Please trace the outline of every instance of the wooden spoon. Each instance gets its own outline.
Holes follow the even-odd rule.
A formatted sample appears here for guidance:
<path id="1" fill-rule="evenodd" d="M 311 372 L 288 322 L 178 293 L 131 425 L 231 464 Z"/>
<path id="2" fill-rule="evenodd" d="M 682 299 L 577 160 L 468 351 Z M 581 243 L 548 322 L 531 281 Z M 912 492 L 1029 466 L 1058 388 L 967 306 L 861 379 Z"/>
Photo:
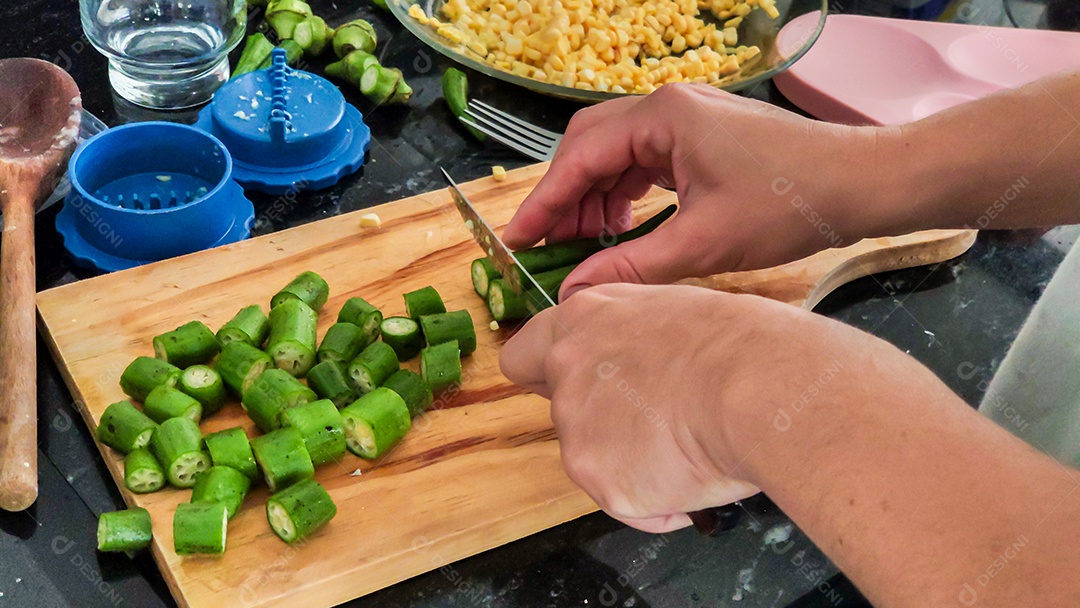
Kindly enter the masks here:
<path id="1" fill-rule="evenodd" d="M 37 464 L 35 286 L 34 214 L 37 206 L 53 189 L 75 145 L 80 127 L 81 99 L 77 85 L 66 72 L 49 62 L 27 58 L 0 60 L 0 153 L 0 208 L 3 214 L 3 232 L 0 241 L 0 508 L 14 512 L 29 507 L 37 497 Z"/>

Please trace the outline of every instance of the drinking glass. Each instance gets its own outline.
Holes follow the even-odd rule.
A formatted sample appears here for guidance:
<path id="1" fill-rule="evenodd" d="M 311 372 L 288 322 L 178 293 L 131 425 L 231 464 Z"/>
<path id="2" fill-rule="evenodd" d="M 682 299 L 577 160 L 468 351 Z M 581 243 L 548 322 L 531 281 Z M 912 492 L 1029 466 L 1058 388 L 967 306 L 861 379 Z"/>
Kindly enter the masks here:
<path id="1" fill-rule="evenodd" d="M 79 0 L 82 25 L 90 43 L 108 58 L 110 83 L 118 95 L 138 105 L 158 109 L 179 109 L 198 105 L 210 100 L 215 90 L 229 78 L 228 54 L 244 37 L 246 22 L 246 0 Z"/>

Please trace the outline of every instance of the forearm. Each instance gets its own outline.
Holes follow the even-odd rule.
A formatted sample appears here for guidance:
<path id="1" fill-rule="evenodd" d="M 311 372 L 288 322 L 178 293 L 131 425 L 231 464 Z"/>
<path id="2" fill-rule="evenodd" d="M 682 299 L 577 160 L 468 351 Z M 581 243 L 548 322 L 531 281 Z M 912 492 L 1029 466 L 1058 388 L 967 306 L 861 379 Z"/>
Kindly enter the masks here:
<path id="1" fill-rule="evenodd" d="M 1056 76 L 947 110 L 903 127 L 885 128 L 879 151 L 880 183 L 883 194 L 864 216 L 862 229 L 869 237 L 929 228 L 1018 228 L 1080 223 L 1080 71 Z"/>
<path id="2" fill-rule="evenodd" d="M 723 458 L 742 463 L 735 474 L 762 488 L 878 606 L 952 606 L 976 592 L 980 606 L 1080 605 L 1080 586 L 1075 579 L 1076 547 L 1080 545 L 1080 478 L 984 419 L 955 396 L 928 371 L 897 354 L 894 358 L 869 362 L 861 357 L 831 364 L 832 374 L 812 397 L 790 403 L 762 405 L 723 422 L 732 451 Z M 889 392 L 878 387 L 859 395 L 841 391 L 845 374 L 857 374 L 869 364 L 885 377 L 905 378 L 904 390 Z"/>

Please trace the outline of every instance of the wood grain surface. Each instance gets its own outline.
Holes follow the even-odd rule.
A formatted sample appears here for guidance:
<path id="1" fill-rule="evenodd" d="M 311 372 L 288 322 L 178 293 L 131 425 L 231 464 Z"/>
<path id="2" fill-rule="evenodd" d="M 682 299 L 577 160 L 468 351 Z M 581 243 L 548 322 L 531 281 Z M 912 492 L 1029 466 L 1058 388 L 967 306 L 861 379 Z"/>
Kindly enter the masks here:
<path id="1" fill-rule="evenodd" d="M 222 558 L 176 556 L 172 549 L 172 511 L 190 492 L 171 489 L 148 495 L 133 495 L 123 488 L 122 459 L 102 445 L 102 454 L 128 503 L 151 511 L 154 531 L 153 554 L 181 606 L 331 606 L 596 510 L 596 505 L 563 475 L 546 400 L 513 387 L 498 371 L 498 346 L 510 336 L 510 330 L 489 331 L 490 314 L 471 288 L 468 263 L 482 253 L 465 229 L 446 191 L 440 190 L 374 208 L 383 221 L 380 228 L 360 228 L 359 211 L 242 242 L 52 289 L 37 295 L 42 328 L 87 425 L 95 426 L 105 406 L 124 397 L 116 381 L 125 365 L 138 355 L 152 355 L 151 337 L 196 318 L 216 329 L 244 305 L 259 303 L 266 307 L 275 291 L 304 269 L 319 272 L 330 284 L 332 296 L 320 315 L 320 338 L 346 299 L 360 294 L 388 314 L 404 314 L 401 293 L 431 284 L 441 292 L 449 310 L 468 308 L 477 328 L 479 349 L 464 361 L 462 390 L 437 397 L 435 409 L 417 420 L 405 440 L 380 462 L 368 463 L 350 455 L 318 469 L 316 475 L 338 505 L 338 516 L 301 546 L 288 547 L 273 534 L 264 518 L 265 486 L 253 489 L 228 531 L 228 550 Z M 952 231 L 873 241 L 772 270 L 718 277 L 701 282 L 710 286 L 767 295 L 799 304 L 823 281 L 840 281 L 880 269 L 934 262 L 957 255 L 969 246 L 974 233 Z M 487 178 L 464 184 L 463 189 L 492 225 L 504 225 L 547 167 L 537 165 L 511 172 L 504 183 Z M 204 433 L 241 424 L 255 435 L 239 405 L 230 405 L 202 423 Z M 656 189 L 636 206 L 637 217 L 647 216 L 674 200 L 674 194 Z"/>

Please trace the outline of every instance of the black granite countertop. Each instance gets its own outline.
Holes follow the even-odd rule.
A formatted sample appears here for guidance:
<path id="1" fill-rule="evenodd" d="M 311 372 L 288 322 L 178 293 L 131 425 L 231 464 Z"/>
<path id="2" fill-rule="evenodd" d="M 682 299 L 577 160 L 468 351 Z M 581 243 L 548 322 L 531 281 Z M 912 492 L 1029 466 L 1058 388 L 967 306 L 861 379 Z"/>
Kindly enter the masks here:
<path id="1" fill-rule="evenodd" d="M 367 607 L 514 606 L 578 606 L 669 607 L 864 606 L 865 602 L 803 533 L 764 498 L 748 500 L 738 526 L 716 538 L 702 538 L 691 530 L 656 536 L 629 529 L 602 514 L 591 515 L 412 579 L 348 604 Z M 908 351 L 974 404 L 1075 235 L 1075 230 L 1059 229 L 1043 236 L 1027 233 L 983 233 L 969 253 L 947 263 L 864 278 L 839 289 L 817 307 L 818 311 L 876 334 Z M 95 523 L 98 513 L 124 507 L 47 349 L 39 343 L 40 499 L 26 513 L 0 513 L 0 606 L 174 606 L 174 602 L 152 560 L 145 553 L 134 560 L 95 552 Z M 387 15 L 362 2 L 312 2 L 334 24 L 355 13 L 376 23 L 387 64 L 400 67 L 416 91 L 408 108 L 372 108 L 358 95 L 346 93 L 372 128 L 371 153 L 362 171 L 325 191 L 302 194 L 283 208 L 264 195 L 252 195 L 256 210 L 255 232 L 261 234 L 443 187 L 435 167 L 443 165 L 461 182 L 488 174 L 493 163 L 512 168 L 532 162 L 494 144 L 480 145 L 457 126 L 440 97 L 439 76 L 451 62 L 423 46 Z M 27 0 L 0 4 L 0 57 L 31 56 L 49 59 L 69 70 L 82 89 L 85 108 L 111 124 L 159 117 L 113 99 L 107 81 L 105 60 L 83 38 L 75 0 Z M 562 130 L 578 104 L 551 99 L 475 74 L 470 74 L 473 95 L 549 128 Z M 90 276 L 72 265 L 53 227 L 57 206 L 40 214 L 37 232 L 38 288 L 44 289 Z M 752 96 L 791 107 L 769 83 L 749 92 Z"/>

